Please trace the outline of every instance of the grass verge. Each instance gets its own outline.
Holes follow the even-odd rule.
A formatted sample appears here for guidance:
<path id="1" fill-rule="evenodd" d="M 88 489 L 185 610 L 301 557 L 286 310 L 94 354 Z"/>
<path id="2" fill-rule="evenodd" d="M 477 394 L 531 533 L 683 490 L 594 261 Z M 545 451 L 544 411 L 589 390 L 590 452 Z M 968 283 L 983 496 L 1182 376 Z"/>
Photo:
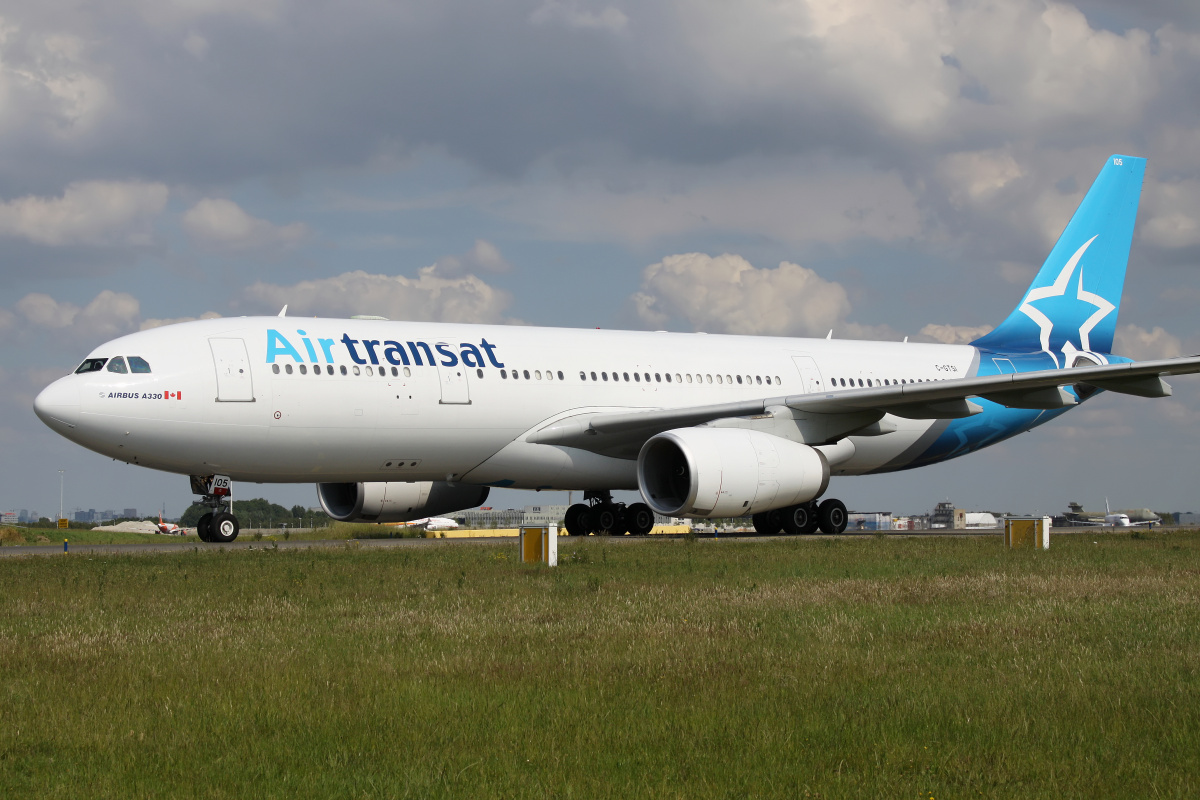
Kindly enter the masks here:
<path id="1" fill-rule="evenodd" d="M 394 797 L 417 796 L 590 797 L 964 797 L 1196 796 L 1200 766 L 1200 534 L 1059 536 L 1049 552 L 1006 551 L 997 538 L 730 541 L 679 540 L 613 544 L 601 539 L 561 541 L 558 569 L 519 565 L 513 544 L 387 549 L 208 551 L 149 556 L 70 556 L 3 560 L 0 569 L 0 797 Z"/>

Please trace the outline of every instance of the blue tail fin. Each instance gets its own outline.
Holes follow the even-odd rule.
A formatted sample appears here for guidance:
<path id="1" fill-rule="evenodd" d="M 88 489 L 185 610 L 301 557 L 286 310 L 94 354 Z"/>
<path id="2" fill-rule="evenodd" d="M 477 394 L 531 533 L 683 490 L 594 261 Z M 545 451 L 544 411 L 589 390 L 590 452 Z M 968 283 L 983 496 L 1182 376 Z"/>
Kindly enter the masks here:
<path id="1" fill-rule="evenodd" d="M 1049 353 L 1060 366 L 1070 365 L 1076 351 L 1111 352 L 1145 166 L 1144 158 L 1116 155 L 1109 158 L 1018 306 L 995 330 L 973 342 L 974 346 L 996 351 Z"/>

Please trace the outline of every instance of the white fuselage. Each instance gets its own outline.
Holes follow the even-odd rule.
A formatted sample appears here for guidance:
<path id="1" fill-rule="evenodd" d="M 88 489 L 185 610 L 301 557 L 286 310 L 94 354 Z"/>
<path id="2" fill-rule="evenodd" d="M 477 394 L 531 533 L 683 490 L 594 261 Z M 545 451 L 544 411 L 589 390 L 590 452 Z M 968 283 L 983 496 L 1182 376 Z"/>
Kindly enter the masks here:
<path id="1" fill-rule="evenodd" d="M 92 351 L 91 358 L 140 357 L 150 364 L 149 374 L 115 373 L 106 369 L 63 377 L 38 397 L 38 412 L 56 431 L 88 448 L 123 461 L 182 474 L 220 474 L 256 482 L 451 481 L 537 489 L 636 488 L 635 461 L 522 440 L 525 435 L 561 418 L 590 413 L 693 406 L 838 390 L 849 387 L 968 377 L 977 367 L 978 351 L 970 346 L 354 320 L 262 317 L 206 320 L 143 331 L 108 342 Z M 854 437 L 854 456 L 836 465 L 835 474 L 869 473 L 907 453 L 936 422 L 888 417 L 896 429 L 885 436 Z"/>

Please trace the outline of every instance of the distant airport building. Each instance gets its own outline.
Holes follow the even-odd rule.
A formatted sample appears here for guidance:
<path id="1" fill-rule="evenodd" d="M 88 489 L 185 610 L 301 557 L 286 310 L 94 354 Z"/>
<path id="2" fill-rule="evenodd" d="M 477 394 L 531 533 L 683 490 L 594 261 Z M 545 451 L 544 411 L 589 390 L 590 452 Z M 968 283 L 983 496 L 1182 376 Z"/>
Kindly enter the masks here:
<path id="1" fill-rule="evenodd" d="M 995 515 L 988 512 L 964 512 L 964 529 L 992 529 L 1001 527 Z"/>
<path id="2" fill-rule="evenodd" d="M 15 511 L 7 511 L 0 514 L 0 523 L 7 525 L 17 524 L 19 521 L 19 514 Z"/>
<path id="3" fill-rule="evenodd" d="M 122 517 L 128 519 L 138 518 L 137 508 L 125 508 L 122 513 Z"/>
<path id="4" fill-rule="evenodd" d="M 892 529 L 892 517 L 891 512 L 849 512 L 846 531 L 850 532 L 859 531 L 886 531 Z"/>

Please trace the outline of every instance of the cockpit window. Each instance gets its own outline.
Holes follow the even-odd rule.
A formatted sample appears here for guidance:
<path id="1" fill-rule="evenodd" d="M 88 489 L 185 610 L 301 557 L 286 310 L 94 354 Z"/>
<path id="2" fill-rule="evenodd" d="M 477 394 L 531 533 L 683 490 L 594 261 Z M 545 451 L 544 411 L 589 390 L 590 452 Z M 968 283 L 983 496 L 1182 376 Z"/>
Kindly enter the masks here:
<path id="1" fill-rule="evenodd" d="M 102 369 L 107 360 L 106 358 L 92 358 L 84 361 L 76 370 L 74 374 L 80 374 L 98 371 Z"/>
<path id="2" fill-rule="evenodd" d="M 124 358 L 118 356 L 113 358 L 108 363 L 107 368 L 108 372 L 124 374 L 128 372 Z"/>
<path id="3" fill-rule="evenodd" d="M 146 374 L 151 373 L 151 368 L 147 361 L 140 357 L 136 356 L 129 356 L 128 360 L 131 373 L 140 374 Z"/>

